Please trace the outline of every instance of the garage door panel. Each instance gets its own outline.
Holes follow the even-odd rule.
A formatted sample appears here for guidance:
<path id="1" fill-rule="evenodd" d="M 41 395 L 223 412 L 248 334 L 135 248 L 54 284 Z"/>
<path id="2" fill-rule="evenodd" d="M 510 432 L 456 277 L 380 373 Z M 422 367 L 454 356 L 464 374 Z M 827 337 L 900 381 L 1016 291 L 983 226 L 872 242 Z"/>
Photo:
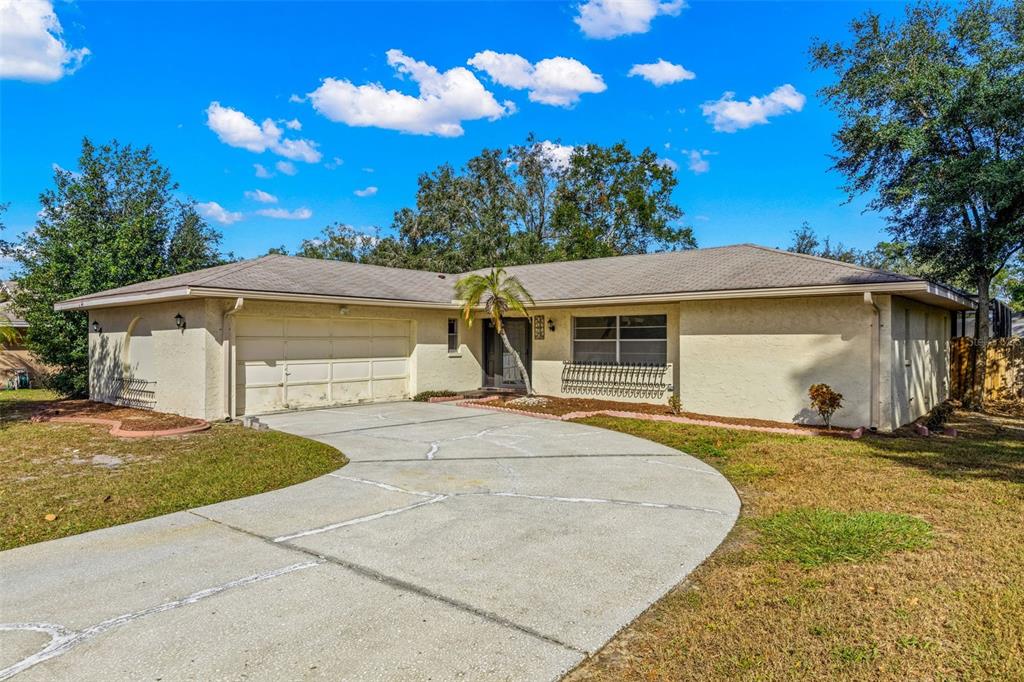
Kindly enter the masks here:
<path id="1" fill-rule="evenodd" d="M 283 363 L 269 362 L 247 362 L 241 366 L 238 375 L 243 385 L 279 384 L 284 381 L 283 369 L 284 367 Z"/>
<path id="2" fill-rule="evenodd" d="M 235 319 L 235 332 L 237 336 L 250 336 L 279 337 L 284 335 L 284 318 L 269 318 L 240 316 Z"/>
<path id="3" fill-rule="evenodd" d="M 369 380 L 371 377 L 371 362 L 368 360 L 360 360 L 358 361 L 337 361 L 333 362 L 333 380 L 338 381 Z"/>
<path id="4" fill-rule="evenodd" d="M 373 385 L 373 399 L 378 401 L 385 400 L 394 400 L 406 397 L 407 387 L 406 379 L 392 379 L 374 380 Z"/>
<path id="5" fill-rule="evenodd" d="M 303 339 L 287 338 L 285 345 L 285 356 L 287 360 L 324 360 L 330 358 L 332 354 L 332 348 L 330 339 Z"/>
<path id="6" fill-rule="evenodd" d="M 329 400 L 328 383 L 324 383 L 305 385 L 288 385 L 286 393 L 288 408 L 314 407 L 326 404 Z"/>
<path id="7" fill-rule="evenodd" d="M 375 357 L 407 357 L 408 340 L 403 337 L 375 337 L 372 342 L 372 355 Z"/>
<path id="8" fill-rule="evenodd" d="M 371 341 L 369 337 L 357 338 L 335 339 L 333 342 L 333 358 L 355 358 L 360 359 L 372 357 L 371 348 Z"/>
<path id="9" fill-rule="evenodd" d="M 367 402 L 375 399 L 371 389 L 371 382 L 366 381 L 337 382 L 332 385 L 333 401 L 340 404 L 363 402 Z"/>
<path id="10" fill-rule="evenodd" d="M 287 335 L 291 337 L 330 337 L 330 321 L 325 319 L 305 318 L 288 318 L 285 327 Z"/>
<path id="11" fill-rule="evenodd" d="M 283 396 L 283 389 L 279 387 L 259 387 L 247 386 L 244 391 L 239 391 L 239 394 L 244 396 L 242 400 L 243 404 L 239 406 L 245 414 L 253 414 L 274 411 L 282 409 L 284 405 Z"/>
<path id="12" fill-rule="evenodd" d="M 369 321 L 364 319 L 340 319 L 331 322 L 331 335 L 335 337 L 363 337 L 371 335 L 372 332 L 370 328 Z"/>
<path id="13" fill-rule="evenodd" d="M 285 344 L 283 339 L 277 338 L 247 338 L 238 340 L 237 355 L 239 361 L 275 361 L 285 359 Z"/>
<path id="14" fill-rule="evenodd" d="M 404 378 L 407 373 L 407 361 L 404 359 L 377 359 L 372 362 L 372 376 L 374 379 L 385 378 Z"/>
<path id="15" fill-rule="evenodd" d="M 330 379 L 330 361 L 319 361 L 321 362 L 288 363 L 287 370 L 287 383 L 306 382 L 315 381 L 328 382 Z"/>
<path id="16" fill-rule="evenodd" d="M 407 337 L 409 333 L 409 323 L 404 320 L 371 320 L 371 332 L 373 336 L 400 336 Z"/>

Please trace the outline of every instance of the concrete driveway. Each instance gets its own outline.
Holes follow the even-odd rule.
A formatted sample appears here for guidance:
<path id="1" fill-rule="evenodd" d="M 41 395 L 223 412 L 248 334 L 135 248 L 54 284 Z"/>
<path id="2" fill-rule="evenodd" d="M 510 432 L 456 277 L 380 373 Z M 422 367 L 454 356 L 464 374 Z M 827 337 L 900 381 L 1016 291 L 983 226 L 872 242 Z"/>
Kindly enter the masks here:
<path id="1" fill-rule="evenodd" d="M 740 504 L 730 484 L 709 466 L 677 451 L 638 438 L 580 425 L 440 404 L 395 403 L 273 415 L 263 419 L 275 428 L 338 446 L 353 461 L 339 471 L 287 489 L 0 553 L 0 679 L 39 680 L 181 679 L 556 680 L 686 576 L 720 543 L 737 518 Z"/>

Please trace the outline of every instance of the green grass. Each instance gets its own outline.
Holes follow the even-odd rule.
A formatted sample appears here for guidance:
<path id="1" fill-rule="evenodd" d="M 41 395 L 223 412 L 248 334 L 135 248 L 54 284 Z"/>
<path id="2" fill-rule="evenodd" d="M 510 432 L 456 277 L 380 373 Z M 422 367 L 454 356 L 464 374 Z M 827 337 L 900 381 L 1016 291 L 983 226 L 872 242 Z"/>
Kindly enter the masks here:
<path id="1" fill-rule="evenodd" d="M 216 424 L 208 431 L 181 436 L 159 438 L 121 439 L 110 436 L 105 428 L 81 424 L 33 423 L 26 419 L 39 404 L 54 397 L 45 391 L 0 392 L 0 405 L 6 426 L 0 430 L 0 549 L 6 549 L 272 490 L 305 481 L 343 466 L 347 460 L 334 447 L 281 432 L 246 430 L 237 425 Z M 112 469 L 92 462 L 96 455 L 116 456 L 122 464 Z"/>
<path id="2" fill-rule="evenodd" d="M 891 552 L 919 549 L 929 545 L 932 537 L 930 524 L 912 516 L 877 512 L 844 513 L 825 509 L 797 508 L 755 520 L 753 524 L 758 530 L 766 558 L 775 561 L 793 561 L 805 567 L 813 567 L 836 562 L 861 562 L 877 559 Z"/>

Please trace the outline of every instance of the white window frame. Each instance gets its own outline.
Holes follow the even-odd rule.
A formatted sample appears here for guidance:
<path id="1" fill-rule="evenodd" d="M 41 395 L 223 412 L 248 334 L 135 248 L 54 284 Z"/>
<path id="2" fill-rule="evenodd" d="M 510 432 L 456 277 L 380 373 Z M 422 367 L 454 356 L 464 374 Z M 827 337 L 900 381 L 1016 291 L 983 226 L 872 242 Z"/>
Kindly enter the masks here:
<path id="1" fill-rule="evenodd" d="M 623 364 L 621 358 L 621 317 L 636 317 L 645 315 L 590 315 L 572 316 L 571 352 L 573 361 L 576 362 L 576 341 L 592 341 L 593 339 L 576 339 L 577 320 L 581 318 L 596 317 L 614 317 L 615 321 L 615 355 L 616 359 L 614 364 L 619 365 Z M 664 341 L 665 345 L 665 355 L 664 360 L 659 364 L 668 366 L 668 315 L 663 313 L 652 313 L 646 316 L 660 316 L 665 318 L 665 339 L 646 339 L 652 341 Z"/>

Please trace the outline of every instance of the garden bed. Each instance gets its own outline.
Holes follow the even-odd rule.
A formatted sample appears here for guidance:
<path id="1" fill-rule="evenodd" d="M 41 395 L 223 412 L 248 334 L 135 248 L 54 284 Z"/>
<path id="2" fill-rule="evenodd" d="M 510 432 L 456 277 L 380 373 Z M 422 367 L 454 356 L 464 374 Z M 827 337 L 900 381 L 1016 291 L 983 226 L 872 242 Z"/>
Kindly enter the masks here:
<path id="1" fill-rule="evenodd" d="M 176 431 L 181 429 L 194 430 L 208 427 L 208 423 L 202 420 L 166 413 L 114 405 L 87 400 L 64 400 L 47 403 L 33 415 L 33 421 L 82 421 L 86 423 L 120 423 L 120 430 L 127 432 L 153 432 Z"/>

